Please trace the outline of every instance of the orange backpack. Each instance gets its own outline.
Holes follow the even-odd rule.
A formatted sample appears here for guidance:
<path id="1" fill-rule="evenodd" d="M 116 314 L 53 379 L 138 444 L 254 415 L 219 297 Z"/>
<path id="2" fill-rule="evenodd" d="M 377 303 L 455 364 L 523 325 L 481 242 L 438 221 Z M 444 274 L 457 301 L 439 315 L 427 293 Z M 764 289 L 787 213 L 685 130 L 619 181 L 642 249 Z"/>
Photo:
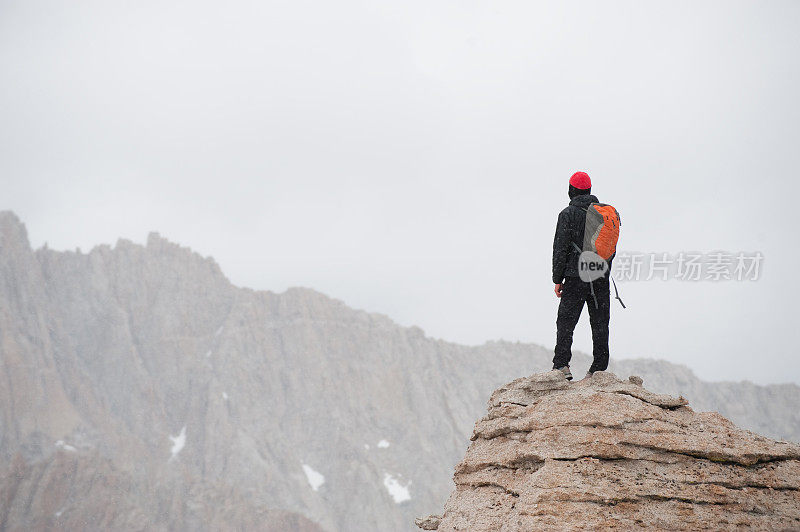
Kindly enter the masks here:
<path id="1" fill-rule="evenodd" d="M 608 261 L 616 252 L 616 247 L 619 237 L 621 222 L 620 216 L 613 206 L 600 203 L 591 203 L 586 210 L 586 218 L 582 251 L 591 251 Z"/>
<path id="2" fill-rule="evenodd" d="M 585 209 L 586 213 L 583 248 L 579 250 L 581 254 L 579 261 L 588 255 L 589 262 L 594 262 L 598 259 L 591 259 L 593 255 L 607 261 L 615 255 L 621 224 L 620 216 L 613 206 L 600 203 L 592 203 Z M 615 289 L 615 297 L 625 309 L 626 307 L 620 297 L 613 277 L 609 275 Z M 590 281 L 591 292 L 597 308 L 598 303 L 594 293 L 594 286 Z M 597 268 L 598 273 L 604 268 Z M 573 243 L 577 249 L 577 245 Z"/>

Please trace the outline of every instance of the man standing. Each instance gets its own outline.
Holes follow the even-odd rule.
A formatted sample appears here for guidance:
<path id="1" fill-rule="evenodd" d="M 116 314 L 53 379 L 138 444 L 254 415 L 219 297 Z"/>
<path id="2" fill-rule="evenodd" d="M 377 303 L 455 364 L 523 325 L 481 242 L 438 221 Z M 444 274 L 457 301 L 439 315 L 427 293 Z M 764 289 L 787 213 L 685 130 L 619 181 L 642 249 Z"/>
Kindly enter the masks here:
<path id="1" fill-rule="evenodd" d="M 584 233 L 587 209 L 591 203 L 599 203 L 597 197 L 591 194 L 591 179 L 585 172 L 576 172 L 569 180 L 569 205 L 561 211 L 558 218 L 553 247 L 553 281 L 555 285 L 555 294 L 560 300 L 556 323 L 557 327 L 557 338 L 552 368 L 562 371 L 568 380 L 572 379 L 569 364 L 572 356 L 571 349 L 573 334 L 585 302 L 588 306 L 593 343 L 593 362 L 586 377 L 597 371 L 607 370 L 609 359 L 609 335 L 610 301 L 609 276 L 612 257 L 608 259 L 608 268 L 605 274 L 591 283 L 582 281 L 579 275 L 579 259 L 584 242 Z"/>

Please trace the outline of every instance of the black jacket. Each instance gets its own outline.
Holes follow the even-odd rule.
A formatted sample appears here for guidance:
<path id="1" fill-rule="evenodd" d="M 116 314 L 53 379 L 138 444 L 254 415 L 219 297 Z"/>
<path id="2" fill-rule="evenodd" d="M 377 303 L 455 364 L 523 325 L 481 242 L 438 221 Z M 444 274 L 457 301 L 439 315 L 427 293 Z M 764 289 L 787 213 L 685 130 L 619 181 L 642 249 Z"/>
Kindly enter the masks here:
<path id="1" fill-rule="evenodd" d="M 557 284 L 562 283 L 565 277 L 578 276 L 578 259 L 583 245 L 586 211 L 590 203 L 599 203 L 597 197 L 591 194 L 585 194 L 574 197 L 566 208 L 560 212 L 555 233 L 553 248 L 553 265 L 552 270 L 553 282 Z M 609 260 L 609 273 L 610 271 L 611 260 Z"/>

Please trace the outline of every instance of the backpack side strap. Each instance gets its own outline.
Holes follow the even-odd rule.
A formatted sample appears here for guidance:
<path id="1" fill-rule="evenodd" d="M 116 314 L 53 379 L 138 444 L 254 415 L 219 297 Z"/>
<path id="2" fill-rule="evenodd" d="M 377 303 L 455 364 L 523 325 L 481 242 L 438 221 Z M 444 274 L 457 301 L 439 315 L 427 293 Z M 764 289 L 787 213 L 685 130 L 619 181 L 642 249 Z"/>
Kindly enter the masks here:
<path id="1" fill-rule="evenodd" d="M 626 307 L 625 304 L 624 304 L 619 295 L 613 276 L 609 275 L 612 281 L 615 291 L 615 299 L 617 299 L 625 310 Z"/>

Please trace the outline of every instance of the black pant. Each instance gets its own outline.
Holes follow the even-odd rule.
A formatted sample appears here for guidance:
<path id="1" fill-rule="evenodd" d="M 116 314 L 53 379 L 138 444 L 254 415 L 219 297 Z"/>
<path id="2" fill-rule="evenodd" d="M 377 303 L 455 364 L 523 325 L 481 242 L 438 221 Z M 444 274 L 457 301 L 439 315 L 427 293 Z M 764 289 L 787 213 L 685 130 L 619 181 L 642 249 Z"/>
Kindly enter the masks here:
<path id="1" fill-rule="evenodd" d="M 603 371 L 607 369 L 609 360 L 609 337 L 610 297 L 609 280 L 607 276 L 596 280 L 592 283 L 597 306 L 591 292 L 590 284 L 582 281 L 577 277 L 567 277 L 562 286 L 562 295 L 560 301 L 556 323 L 557 327 L 557 340 L 555 348 L 554 368 L 558 368 L 568 365 L 572 356 L 571 349 L 573 334 L 585 302 L 588 306 L 593 342 L 593 362 L 589 371 Z"/>

